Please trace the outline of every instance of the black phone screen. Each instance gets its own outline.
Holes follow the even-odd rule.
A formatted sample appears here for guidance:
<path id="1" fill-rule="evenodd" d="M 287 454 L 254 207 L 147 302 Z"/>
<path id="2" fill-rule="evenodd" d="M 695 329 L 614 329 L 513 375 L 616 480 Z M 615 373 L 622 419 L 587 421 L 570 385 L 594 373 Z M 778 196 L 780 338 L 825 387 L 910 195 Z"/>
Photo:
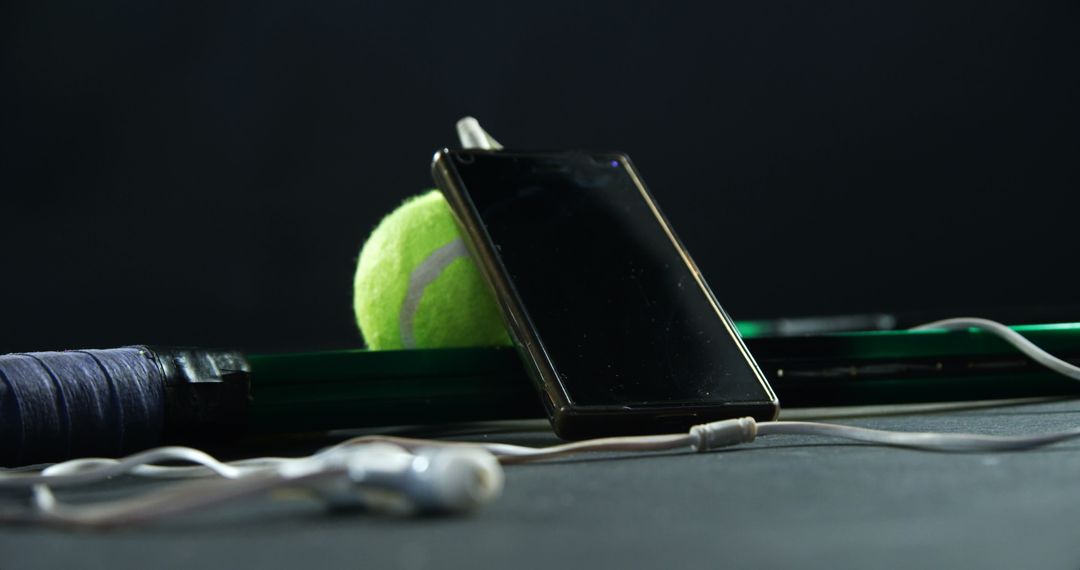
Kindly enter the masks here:
<path id="1" fill-rule="evenodd" d="M 768 398 L 750 360 L 710 299 L 712 295 L 696 280 L 690 266 L 632 176 L 631 167 L 621 155 L 480 153 L 455 155 L 454 166 L 518 298 L 571 403 L 581 406 L 612 406 L 701 404 L 707 402 L 760 402 Z"/>

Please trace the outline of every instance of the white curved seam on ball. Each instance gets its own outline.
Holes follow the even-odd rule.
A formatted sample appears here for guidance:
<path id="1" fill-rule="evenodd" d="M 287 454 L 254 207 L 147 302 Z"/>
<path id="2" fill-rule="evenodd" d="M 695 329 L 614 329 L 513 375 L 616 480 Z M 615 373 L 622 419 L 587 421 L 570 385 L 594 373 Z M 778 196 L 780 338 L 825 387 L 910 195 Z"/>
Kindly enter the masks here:
<path id="1" fill-rule="evenodd" d="M 415 348 L 415 341 L 413 327 L 413 321 L 426 287 L 440 276 L 447 266 L 458 258 L 469 256 L 469 252 L 462 239 L 459 237 L 434 251 L 418 266 L 414 269 L 410 275 L 405 299 L 399 314 L 399 326 L 402 343 L 405 348 Z"/>

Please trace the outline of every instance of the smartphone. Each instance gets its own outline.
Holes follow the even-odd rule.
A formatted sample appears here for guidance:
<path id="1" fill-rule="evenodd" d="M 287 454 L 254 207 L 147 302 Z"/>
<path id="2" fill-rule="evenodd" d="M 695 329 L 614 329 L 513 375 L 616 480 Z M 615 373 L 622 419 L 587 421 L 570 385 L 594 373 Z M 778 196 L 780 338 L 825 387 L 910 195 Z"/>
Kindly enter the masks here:
<path id="1" fill-rule="evenodd" d="M 597 436 L 682 431 L 697 423 L 742 416 L 771 421 L 780 412 L 777 398 L 740 336 L 660 210 L 627 155 L 618 153 L 443 150 L 434 155 L 433 178 L 451 205 L 465 241 L 496 298 L 508 328 L 557 435 L 570 439 Z"/>

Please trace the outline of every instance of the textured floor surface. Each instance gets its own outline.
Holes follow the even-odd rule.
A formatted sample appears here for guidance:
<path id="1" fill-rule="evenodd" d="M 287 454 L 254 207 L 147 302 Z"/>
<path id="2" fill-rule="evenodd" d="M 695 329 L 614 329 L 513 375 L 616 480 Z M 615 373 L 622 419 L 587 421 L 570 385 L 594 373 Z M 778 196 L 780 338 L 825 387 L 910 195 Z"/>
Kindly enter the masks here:
<path id="1" fill-rule="evenodd" d="M 367 516 L 327 516 L 317 504 L 267 498 L 145 528 L 102 534 L 10 527 L 0 528 L 0 570 L 43 568 L 298 568 L 307 566 L 355 568 L 623 568 L 627 567 L 972 568 L 1077 568 L 1080 558 L 1080 441 L 1029 452 L 954 455 L 881 448 L 801 437 L 777 436 L 740 448 L 715 453 L 642 456 L 611 454 L 542 464 L 507 467 L 506 494 L 496 503 L 471 517 L 409 520 Z M 885 429 L 1022 434 L 1080 426 L 1080 400 L 990 406 L 892 410 L 830 410 L 801 412 L 798 419 L 832 416 L 834 421 Z M 526 432 L 492 437 L 496 439 L 530 443 L 546 442 L 547 434 Z M 115 485 L 98 493 L 122 492 Z"/>

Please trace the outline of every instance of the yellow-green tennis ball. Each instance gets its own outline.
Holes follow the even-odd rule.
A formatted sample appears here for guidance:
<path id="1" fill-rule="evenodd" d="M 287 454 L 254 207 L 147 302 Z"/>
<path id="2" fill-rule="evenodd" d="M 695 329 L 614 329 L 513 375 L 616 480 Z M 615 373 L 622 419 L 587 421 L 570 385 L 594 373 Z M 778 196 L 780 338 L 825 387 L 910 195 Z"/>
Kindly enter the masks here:
<path id="1" fill-rule="evenodd" d="M 368 347 L 373 350 L 508 345 L 510 340 L 493 298 L 460 236 L 448 203 L 437 189 L 407 200 L 381 221 L 362 248 L 354 281 L 354 309 L 359 327 Z"/>

